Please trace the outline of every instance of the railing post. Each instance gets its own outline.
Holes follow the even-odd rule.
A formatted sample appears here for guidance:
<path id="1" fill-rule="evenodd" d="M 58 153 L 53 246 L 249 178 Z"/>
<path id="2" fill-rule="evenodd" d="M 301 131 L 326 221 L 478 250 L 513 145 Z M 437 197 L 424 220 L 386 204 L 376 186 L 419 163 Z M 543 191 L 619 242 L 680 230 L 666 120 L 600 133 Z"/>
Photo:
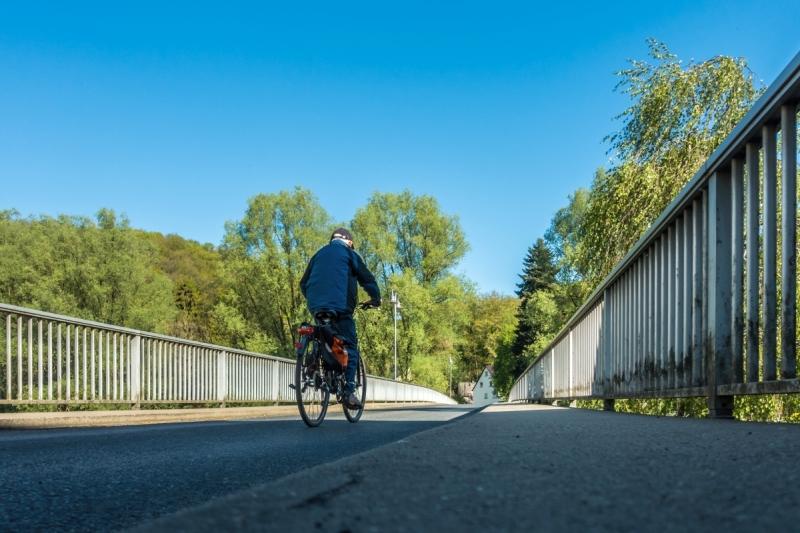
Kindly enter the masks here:
<path id="1" fill-rule="evenodd" d="M 782 205 L 781 298 L 781 352 L 782 356 L 781 379 L 791 379 L 796 377 L 796 319 L 797 269 L 796 265 L 797 193 L 797 166 L 796 162 L 797 146 L 797 104 L 793 103 L 781 107 L 782 159 L 783 168 L 781 185 L 782 195 Z"/>
<path id="2" fill-rule="evenodd" d="M 610 328 L 611 330 L 611 314 L 612 306 L 610 294 L 610 290 L 606 288 L 603 293 L 602 331 L 601 367 L 601 384 L 600 391 L 603 397 L 607 397 L 610 392 L 609 358 L 611 351 L 610 345 L 611 339 Z"/>
<path id="3" fill-rule="evenodd" d="M 271 392 L 272 400 L 277 404 L 279 401 L 280 394 L 279 387 L 279 380 L 280 362 L 274 360 L 270 360 L 274 370 L 272 374 L 271 387 L 272 388 Z"/>
<path id="4" fill-rule="evenodd" d="M 693 220 L 693 244 L 692 291 L 693 297 L 691 349 L 691 373 L 693 386 L 701 386 L 703 382 L 702 364 L 703 330 L 704 293 L 703 288 L 704 250 L 703 241 L 704 235 L 703 228 L 705 217 L 703 211 L 705 209 L 704 194 L 693 200 L 692 208 Z"/>
<path id="5" fill-rule="evenodd" d="M 732 270 L 731 253 L 732 220 L 731 213 L 731 174 L 726 171 L 717 171 L 710 178 L 708 184 L 708 274 L 707 278 L 708 316 L 708 326 L 706 342 L 706 357 L 707 367 L 709 416 L 713 418 L 731 418 L 733 413 L 733 396 L 720 396 L 717 392 L 717 385 L 732 383 L 732 326 L 731 299 Z"/>
<path id="6" fill-rule="evenodd" d="M 134 410 L 135 409 L 139 409 L 141 400 L 141 336 L 137 335 L 132 338 L 131 344 L 130 363 L 131 364 L 130 395 Z"/>
<path id="7" fill-rule="evenodd" d="M 228 368 L 227 361 L 228 359 L 227 352 L 223 351 L 219 353 L 217 361 L 217 400 L 221 405 L 221 407 L 225 407 L 227 396 L 227 381 Z"/>
<path id="8" fill-rule="evenodd" d="M 744 160 L 740 157 L 732 160 L 731 164 L 732 208 L 732 247 L 731 251 L 732 263 L 732 278 L 731 282 L 732 292 L 732 363 L 733 381 L 741 384 L 744 380 L 744 353 L 743 349 L 744 331 L 744 276 L 744 183 Z"/>
<path id="9" fill-rule="evenodd" d="M 571 399 L 573 396 L 573 369 L 574 363 L 573 334 L 573 330 L 569 330 L 569 335 L 568 345 L 569 353 L 569 363 L 568 394 Z"/>
<path id="10" fill-rule="evenodd" d="M 759 274 L 760 267 L 759 254 L 759 181 L 760 165 L 759 146 L 754 143 L 747 143 L 745 150 L 745 161 L 747 176 L 746 223 L 747 240 L 746 247 L 746 283 L 747 301 L 746 324 L 746 340 L 747 373 L 746 378 L 748 382 L 757 382 L 759 370 Z"/>
<path id="11" fill-rule="evenodd" d="M 774 124 L 768 124 L 762 127 L 763 157 L 763 223 L 762 233 L 763 253 L 763 272 L 762 276 L 763 288 L 762 313 L 763 333 L 762 337 L 763 381 L 772 381 L 777 378 L 776 361 L 777 315 L 776 309 L 777 293 L 776 285 L 777 273 L 776 261 L 777 253 L 777 228 L 776 224 L 777 214 L 776 196 L 777 192 L 777 147 L 776 128 Z"/>

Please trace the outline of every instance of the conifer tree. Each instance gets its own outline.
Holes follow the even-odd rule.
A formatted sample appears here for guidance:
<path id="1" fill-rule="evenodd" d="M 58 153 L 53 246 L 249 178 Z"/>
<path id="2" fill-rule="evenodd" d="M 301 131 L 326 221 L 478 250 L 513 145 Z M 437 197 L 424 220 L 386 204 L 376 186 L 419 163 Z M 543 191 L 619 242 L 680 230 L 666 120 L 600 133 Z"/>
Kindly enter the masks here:
<path id="1" fill-rule="evenodd" d="M 556 281 L 557 267 L 554 263 L 552 254 L 544 240 L 539 238 L 534 245 L 529 248 L 523 263 L 523 271 L 520 276 L 521 280 L 517 285 L 518 288 L 516 292 L 521 301 L 517 316 L 518 324 L 511 350 L 512 354 L 518 357 L 522 355 L 526 347 L 530 345 L 535 339 L 538 328 L 527 311 L 527 305 L 531 295 L 538 291 L 552 289 Z"/>

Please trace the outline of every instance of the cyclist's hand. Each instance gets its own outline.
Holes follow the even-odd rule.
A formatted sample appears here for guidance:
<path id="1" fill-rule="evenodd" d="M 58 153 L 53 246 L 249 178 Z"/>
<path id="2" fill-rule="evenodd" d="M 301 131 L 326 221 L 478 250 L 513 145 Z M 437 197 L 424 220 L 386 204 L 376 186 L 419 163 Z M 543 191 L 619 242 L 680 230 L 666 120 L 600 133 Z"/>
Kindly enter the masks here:
<path id="1" fill-rule="evenodd" d="M 360 308 L 364 310 L 372 308 L 376 308 L 380 307 L 382 301 L 378 300 L 371 300 L 366 302 L 362 302 L 359 306 Z"/>

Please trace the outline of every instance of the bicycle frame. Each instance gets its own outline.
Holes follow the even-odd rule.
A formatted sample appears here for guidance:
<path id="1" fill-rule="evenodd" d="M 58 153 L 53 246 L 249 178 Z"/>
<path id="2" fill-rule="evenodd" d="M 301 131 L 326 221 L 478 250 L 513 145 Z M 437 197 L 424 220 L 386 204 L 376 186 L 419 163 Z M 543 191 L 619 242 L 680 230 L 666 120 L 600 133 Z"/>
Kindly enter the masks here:
<path id="1" fill-rule="evenodd" d="M 331 365 L 322 354 L 326 342 L 320 328 L 328 323 L 323 323 L 315 326 L 310 324 L 302 324 L 298 330 L 300 334 L 300 339 L 296 344 L 298 358 L 306 355 L 306 348 L 309 343 L 315 342 L 311 355 L 320 367 L 323 387 L 328 387 L 328 392 L 335 394 L 337 401 L 341 402 L 344 390 L 345 382 L 345 369 L 338 365 Z"/>
<path id="2" fill-rule="evenodd" d="M 335 320 L 335 315 L 327 314 L 315 316 L 316 326 L 305 322 L 298 327 L 299 338 L 296 344 L 295 382 L 289 386 L 295 390 L 299 412 L 304 422 L 311 427 L 318 427 L 325 418 L 330 400 L 330 395 L 334 394 L 336 402 L 342 405 L 346 419 L 352 423 L 358 422 L 364 411 L 367 388 L 367 376 L 363 357 L 359 357 L 355 375 L 355 392 L 361 404 L 356 408 L 347 404 L 346 397 L 348 389 L 345 376 L 346 368 L 342 366 L 337 356 L 327 357 L 326 350 L 330 350 L 329 343 L 335 347 L 338 339 L 331 339 L 331 333 L 328 329 Z"/>

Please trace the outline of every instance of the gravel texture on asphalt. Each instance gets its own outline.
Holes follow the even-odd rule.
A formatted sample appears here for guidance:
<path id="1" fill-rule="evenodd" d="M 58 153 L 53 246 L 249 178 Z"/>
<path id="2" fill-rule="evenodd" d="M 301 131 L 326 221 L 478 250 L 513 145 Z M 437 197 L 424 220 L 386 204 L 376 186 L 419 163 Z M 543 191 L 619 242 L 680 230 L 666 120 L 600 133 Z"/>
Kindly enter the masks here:
<path id="1" fill-rule="evenodd" d="M 283 478 L 141 526 L 139 531 L 322 531 L 345 532 L 400 531 L 744 531 L 797 531 L 800 499 L 800 476 L 796 469 L 800 426 L 729 421 L 650 417 L 538 406 L 496 406 L 437 428 L 415 434 L 388 445 L 287 476 Z"/>
<path id="2" fill-rule="evenodd" d="M 0 531 L 59 530 L 106 531 L 125 528 L 305 469 L 396 441 L 416 432 L 434 427 L 470 411 L 465 408 L 424 407 L 367 411 L 359 423 L 351 424 L 344 420 L 339 406 L 333 406 L 321 428 L 307 429 L 296 413 L 291 418 L 86 429 L 6 430 L 0 432 Z"/>

